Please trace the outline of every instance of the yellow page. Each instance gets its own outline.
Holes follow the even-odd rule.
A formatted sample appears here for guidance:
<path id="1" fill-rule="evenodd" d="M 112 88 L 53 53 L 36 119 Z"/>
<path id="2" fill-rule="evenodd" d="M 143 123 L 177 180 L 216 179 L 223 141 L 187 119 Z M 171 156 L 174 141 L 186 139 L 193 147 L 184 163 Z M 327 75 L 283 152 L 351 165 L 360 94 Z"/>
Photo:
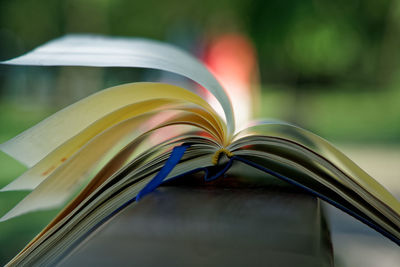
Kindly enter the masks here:
<path id="1" fill-rule="evenodd" d="M 218 127 L 224 131 L 223 136 L 226 136 L 226 126 L 222 120 L 208 104 L 202 98 L 187 90 L 176 86 L 158 83 L 132 83 L 114 87 L 101 91 L 86 98 L 58 112 L 36 125 L 10 140 L 0 145 L 0 149 L 6 153 L 30 167 L 37 163 L 53 150 L 100 118 L 124 106 L 157 98 L 163 98 L 179 100 L 185 100 L 189 102 L 200 106 L 207 110 L 218 123 Z"/>
<path id="2" fill-rule="evenodd" d="M 21 190 L 32 190 L 45 179 L 54 171 L 65 162 L 77 151 L 90 140 L 106 129 L 125 120 L 138 115 L 161 110 L 167 110 L 172 108 L 186 110 L 197 113 L 205 119 L 208 123 L 209 131 L 215 135 L 217 140 L 224 137 L 219 136 L 219 129 L 215 129 L 214 125 L 217 123 L 210 114 L 203 110 L 199 109 L 186 107 L 187 102 L 168 99 L 155 99 L 129 105 L 117 110 L 98 120 L 76 135 L 47 155 L 44 159 L 39 162 L 1 190 L 0 191 Z"/>
<path id="3" fill-rule="evenodd" d="M 89 177 L 93 177 L 99 170 L 125 146 L 141 136 L 149 132 L 169 125 L 182 124 L 191 125 L 207 131 L 207 122 L 199 116 L 193 113 L 180 111 L 178 115 L 171 119 L 157 126 L 147 125 L 147 128 L 142 126 L 152 117 L 148 115 L 143 115 L 130 119 L 115 126 L 93 139 L 62 165 L 58 168 L 34 190 L 11 210 L 0 219 L 0 221 L 4 221 L 16 216 L 32 211 L 46 209 L 58 206 L 62 204 L 72 196 L 78 186 Z M 169 111 L 163 111 L 164 114 Z"/>

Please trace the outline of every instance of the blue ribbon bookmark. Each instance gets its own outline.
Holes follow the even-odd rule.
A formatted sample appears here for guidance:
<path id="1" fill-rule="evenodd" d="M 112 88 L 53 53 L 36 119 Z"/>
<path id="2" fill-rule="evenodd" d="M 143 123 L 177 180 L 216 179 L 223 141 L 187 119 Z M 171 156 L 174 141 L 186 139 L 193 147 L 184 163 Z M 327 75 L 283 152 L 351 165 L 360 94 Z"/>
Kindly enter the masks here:
<path id="1" fill-rule="evenodd" d="M 164 182 L 164 180 L 173 169 L 179 162 L 183 156 L 186 150 L 191 145 L 187 144 L 182 144 L 184 145 L 174 147 L 172 152 L 170 156 L 163 167 L 151 181 L 140 191 L 136 197 L 136 201 L 138 201 L 144 196 L 152 192 L 153 191 Z M 222 176 L 229 170 L 233 163 L 234 157 L 231 157 L 224 167 L 215 173 L 211 172 L 210 175 L 210 169 L 206 167 L 200 167 L 185 173 L 172 178 L 170 179 L 176 179 L 183 176 L 203 171 L 205 172 L 204 180 L 207 182 L 214 180 Z"/>
<path id="2" fill-rule="evenodd" d="M 186 144 L 182 144 L 184 145 L 174 147 L 172 152 L 170 156 L 163 167 L 162 168 L 152 180 L 140 191 L 136 197 L 136 201 L 139 201 L 142 197 L 151 192 L 155 190 L 164 180 L 173 169 L 179 162 L 183 156 L 186 150 L 190 145 Z"/>

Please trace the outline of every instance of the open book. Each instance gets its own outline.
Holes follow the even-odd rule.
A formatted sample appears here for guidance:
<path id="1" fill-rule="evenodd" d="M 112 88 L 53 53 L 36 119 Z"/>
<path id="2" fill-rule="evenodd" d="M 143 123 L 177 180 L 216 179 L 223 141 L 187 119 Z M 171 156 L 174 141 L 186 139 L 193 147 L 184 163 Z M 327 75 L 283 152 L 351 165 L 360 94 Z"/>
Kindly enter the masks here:
<path id="1" fill-rule="evenodd" d="M 270 120 L 249 121 L 247 125 L 235 125 L 234 109 L 227 94 L 207 68 L 190 55 L 172 46 L 154 41 L 130 38 L 111 38 L 98 36 L 72 35 L 50 42 L 21 57 L 7 61 L 2 64 L 53 66 L 107 66 L 152 68 L 175 73 L 190 79 L 210 92 L 219 104 L 212 106 L 200 96 L 189 90 L 173 85 L 161 83 L 133 83 L 120 85 L 100 91 L 58 112 L 0 146 L 1 150 L 28 166 L 28 170 L 1 190 L 33 190 L 22 201 L 0 219 L 4 221 L 25 213 L 64 205 L 63 210 L 8 264 L 53 264 L 61 259 L 98 226 L 129 203 L 133 203 L 165 181 L 194 172 L 204 172 L 207 180 L 218 178 L 237 160 L 252 168 L 256 168 L 299 187 L 335 206 L 368 225 L 396 243 L 400 245 L 400 202 L 382 186 L 332 145 L 320 137 L 304 129 L 287 123 Z"/>

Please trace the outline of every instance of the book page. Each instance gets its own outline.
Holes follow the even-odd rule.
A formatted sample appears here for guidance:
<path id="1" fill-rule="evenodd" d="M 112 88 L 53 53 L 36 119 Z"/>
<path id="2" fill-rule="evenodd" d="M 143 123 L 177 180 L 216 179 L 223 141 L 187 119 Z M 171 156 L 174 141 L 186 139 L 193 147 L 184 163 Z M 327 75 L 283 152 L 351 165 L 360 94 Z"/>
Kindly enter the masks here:
<path id="1" fill-rule="evenodd" d="M 297 143 L 320 155 L 333 164 L 342 171 L 355 182 L 392 210 L 398 219 L 400 216 L 400 203 L 390 192 L 364 171 L 346 156 L 327 141 L 320 137 L 308 131 L 296 126 L 287 123 L 275 121 L 262 121 L 258 122 L 254 122 L 254 125 L 234 136 L 236 140 L 246 136 L 259 135 L 275 137 L 289 140 Z"/>
<path id="2" fill-rule="evenodd" d="M 191 92 L 182 88 L 172 85 L 157 83 L 133 83 L 118 86 L 103 90 L 84 99 L 58 112 L 36 125 L 10 140 L 0 145 L 0 149 L 31 168 L 52 151 L 80 132 L 100 118 L 112 112 L 125 106 L 140 102 L 163 98 L 178 101 L 185 101 L 193 104 L 198 105 L 208 112 L 215 122 L 215 127 L 221 131 L 221 135 L 224 135 L 225 127 L 223 122 L 211 107 L 202 98 Z M 65 156 L 57 160 L 62 160 Z"/>
<path id="3" fill-rule="evenodd" d="M 200 129 L 208 130 L 205 121 L 194 113 L 179 111 L 179 113 L 171 119 L 156 126 L 143 124 L 152 117 L 148 114 L 129 119 L 119 124 L 104 132 L 86 144 L 79 152 L 74 154 L 69 160 L 56 169 L 27 196 L 12 209 L 0 219 L 0 222 L 11 218 L 28 212 L 56 207 L 64 203 L 71 197 L 80 185 L 98 173 L 102 167 L 106 165 L 109 159 L 113 158 L 128 145 L 149 132 L 171 125 L 191 125 Z M 164 113 L 169 112 L 164 109 Z"/>
<path id="4" fill-rule="evenodd" d="M 228 134 L 233 135 L 235 128 L 235 122 L 231 104 L 227 95 L 222 87 L 215 78 L 202 63 L 184 51 L 165 43 L 139 38 L 110 37 L 94 35 L 68 35 L 47 43 L 28 53 L 20 57 L 3 62 L 3 64 L 25 65 L 48 66 L 85 66 L 108 67 L 135 67 L 157 69 L 172 72 L 181 75 L 190 79 L 201 85 L 213 94 L 223 109 L 228 127 Z"/>

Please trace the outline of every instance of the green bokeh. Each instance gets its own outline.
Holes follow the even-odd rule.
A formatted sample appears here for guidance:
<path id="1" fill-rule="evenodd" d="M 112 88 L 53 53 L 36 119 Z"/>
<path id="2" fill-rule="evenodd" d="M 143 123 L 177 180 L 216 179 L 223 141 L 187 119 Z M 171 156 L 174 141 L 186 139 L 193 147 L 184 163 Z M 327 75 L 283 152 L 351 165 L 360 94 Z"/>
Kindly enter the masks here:
<path id="1" fill-rule="evenodd" d="M 282 119 L 297 124 L 314 132 L 333 142 L 376 144 L 400 144 L 400 52 L 400 2 L 393 0 L 339 0 L 335 1 L 323 0 L 282 1 L 278 0 L 207 0 L 135 1 L 113 0 L 14 0 L 0 2 L 0 60 L 8 59 L 24 53 L 45 42 L 68 33 L 95 33 L 113 35 L 146 37 L 168 41 L 201 54 L 199 45 L 216 35 L 229 32 L 238 32 L 248 37 L 256 48 L 262 92 L 260 116 Z M 0 66 L 0 142 L 6 141 L 66 105 L 105 86 L 146 79 L 141 71 L 115 69 L 106 71 L 99 69 L 29 69 Z M 55 215 L 56 210 L 25 215 L 0 224 L 0 264 L 4 264 L 36 234 Z M 0 151 L 0 187 L 4 186 L 23 172 L 26 168 Z M 27 194 L 27 192 L 0 192 L 0 216 Z"/>

